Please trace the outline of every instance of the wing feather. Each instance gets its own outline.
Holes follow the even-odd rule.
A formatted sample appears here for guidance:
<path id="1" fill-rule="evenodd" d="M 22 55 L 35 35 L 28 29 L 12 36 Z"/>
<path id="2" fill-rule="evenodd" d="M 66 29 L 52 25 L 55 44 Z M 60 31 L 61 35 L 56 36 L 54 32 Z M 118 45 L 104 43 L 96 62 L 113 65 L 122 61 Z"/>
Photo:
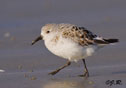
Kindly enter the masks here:
<path id="1" fill-rule="evenodd" d="M 96 45 L 104 44 L 108 44 L 113 42 L 117 42 L 119 40 L 115 39 L 105 39 L 99 36 L 98 36 L 90 31 L 83 27 L 78 27 L 75 25 L 67 25 L 69 26 L 65 25 L 65 28 L 64 26 L 62 32 L 63 30 L 62 35 L 64 38 L 69 38 L 75 42 L 76 42 L 81 45 L 84 46 L 93 45 L 96 44 L 94 45 L 98 44 Z"/>

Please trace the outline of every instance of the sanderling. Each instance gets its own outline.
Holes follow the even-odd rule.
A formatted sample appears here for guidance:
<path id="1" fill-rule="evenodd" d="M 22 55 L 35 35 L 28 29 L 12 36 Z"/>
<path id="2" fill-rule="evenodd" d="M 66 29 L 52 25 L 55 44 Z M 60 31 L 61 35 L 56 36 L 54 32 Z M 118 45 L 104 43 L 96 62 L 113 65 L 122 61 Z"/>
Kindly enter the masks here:
<path id="1" fill-rule="evenodd" d="M 84 64 L 85 70 L 84 69 L 84 74 L 80 76 L 84 76 L 88 77 L 89 75 L 89 73 L 86 65 L 85 58 L 92 55 L 94 52 L 103 47 L 112 43 L 114 43 L 118 42 L 118 39 L 108 39 L 98 36 L 90 31 L 83 27 L 79 27 L 75 25 L 71 24 L 68 24 L 62 23 L 60 24 L 47 24 L 41 28 L 41 33 L 39 37 L 37 37 L 33 42 L 32 40 L 32 45 L 38 41 L 43 39 L 46 47 L 50 51 L 54 54 L 60 57 L 67 59 L 68 61 L 65 65 L 50 73 L 48 74 L 54 75 L 60 71 L 62 69 L 70 65 L 72 61 L 78 62 L 76 61 L 81 60 L 82 60 Z"/>

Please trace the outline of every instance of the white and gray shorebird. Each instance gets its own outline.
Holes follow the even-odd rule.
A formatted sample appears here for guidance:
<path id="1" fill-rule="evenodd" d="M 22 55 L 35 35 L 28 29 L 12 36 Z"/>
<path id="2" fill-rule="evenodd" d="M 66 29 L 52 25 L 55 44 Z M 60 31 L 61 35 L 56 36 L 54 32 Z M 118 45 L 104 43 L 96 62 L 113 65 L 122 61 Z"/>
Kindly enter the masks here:
<path id="1" fill-rule="evenodd" d="M 84 74 L 79 76 L 84 76 L 88 77 L 89 75 L 89 73 L 86 65 L 85 58 L 92 55 L 95 52 L 99 49 L 103 47 L 112 43 L 114 43 L 118 42 L 118 39 L 108 39 L 98 36 L 94 34 L 90 31 L 83 27 L 79 27 L 75 25 L 71 24 L 68 24 L 63 23 L 59 24 L 47 24 L 41 28 L 41 33 L 39 37 L 37 37 L 33 42 L 32 40 L 32 45 L 36 43 L 38 41 L 43 39 L 46 47 L 50 51 L 54 54 L 60 57 L 67 59 L 68 61 L 65 65 L 59 68 L 54 71 L 49 73 L 49 74 L 54 75 L 64 68 L 70 65 L 72 61 L 77 62 L 78 60 L 82 60 L 84 64 L 85 70 L 84 69 Z"/>

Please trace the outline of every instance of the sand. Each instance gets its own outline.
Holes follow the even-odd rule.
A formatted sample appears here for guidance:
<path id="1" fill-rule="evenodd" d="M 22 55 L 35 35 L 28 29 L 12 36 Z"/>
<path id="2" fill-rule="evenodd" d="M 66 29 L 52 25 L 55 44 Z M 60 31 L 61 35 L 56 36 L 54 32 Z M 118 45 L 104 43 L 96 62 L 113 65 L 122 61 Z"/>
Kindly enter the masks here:
<path id="1" fill-rule="evenodd" d="M 126 9 L 125 0 L 97 0 L 93 1 L 89 0 L 84 1 L 80 0 L 61 0 L 63 1 L 55 0 L 51 1 L 47 0 L 23 0 L 19 1 L 15 0 L 7 0 L 5 1 L 0 1 L 0 88 L 126 88 L 126 46 L 125 48 L 126 42 L 126 32 L 125 28 L 126 18 Z M 49 76 L 48 73 L 54 70 L 60 66 L 66 63 L 66 60 L 56 56 L 49 52 L 45 47 L 43 41 L 38 42 L 33 46 L 31 46 L 31 41 L 35 39 L 36 37 L 40 35 L 40 30 L 43 25 L 47 23 L 63 23 L 61 22 L 76 24 L 76 25 L 83 26 L 95 33 L 108 38 L 117 38 L 121 40 L 118 44 L 107 46 L 99 51 L 93 56 L 86 58 L 87 66 L 89 70 L 90 76 L 89 78 L 82 78 L 77 76 L 82 74 L 84 69 L 83 66 L 82 61 L 75 63 L 73 62 L 71 66 L 66 68 L 54 76 Z"/>

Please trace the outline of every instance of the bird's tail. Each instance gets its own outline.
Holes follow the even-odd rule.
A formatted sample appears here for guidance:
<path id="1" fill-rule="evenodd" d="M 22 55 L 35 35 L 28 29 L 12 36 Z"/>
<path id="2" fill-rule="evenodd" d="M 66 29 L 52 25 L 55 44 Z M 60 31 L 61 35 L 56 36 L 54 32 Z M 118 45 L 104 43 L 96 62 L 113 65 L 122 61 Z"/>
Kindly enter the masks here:
<path id="1" fill-rule="evenodd" d="M 103 40 L 109 43 L 115 43 L 119 42 L 119 39 L 105 39 Z"/>
<path id="2" fill-rule="evenodd" d="M 101 37 L 96 37 L 98 38 L 94 39 L 94 42 L 97 44 L 103 44 L 101 45 L 107 44 L 111 44 L 119 42 L 119 39 L 105 39 Z"/>

